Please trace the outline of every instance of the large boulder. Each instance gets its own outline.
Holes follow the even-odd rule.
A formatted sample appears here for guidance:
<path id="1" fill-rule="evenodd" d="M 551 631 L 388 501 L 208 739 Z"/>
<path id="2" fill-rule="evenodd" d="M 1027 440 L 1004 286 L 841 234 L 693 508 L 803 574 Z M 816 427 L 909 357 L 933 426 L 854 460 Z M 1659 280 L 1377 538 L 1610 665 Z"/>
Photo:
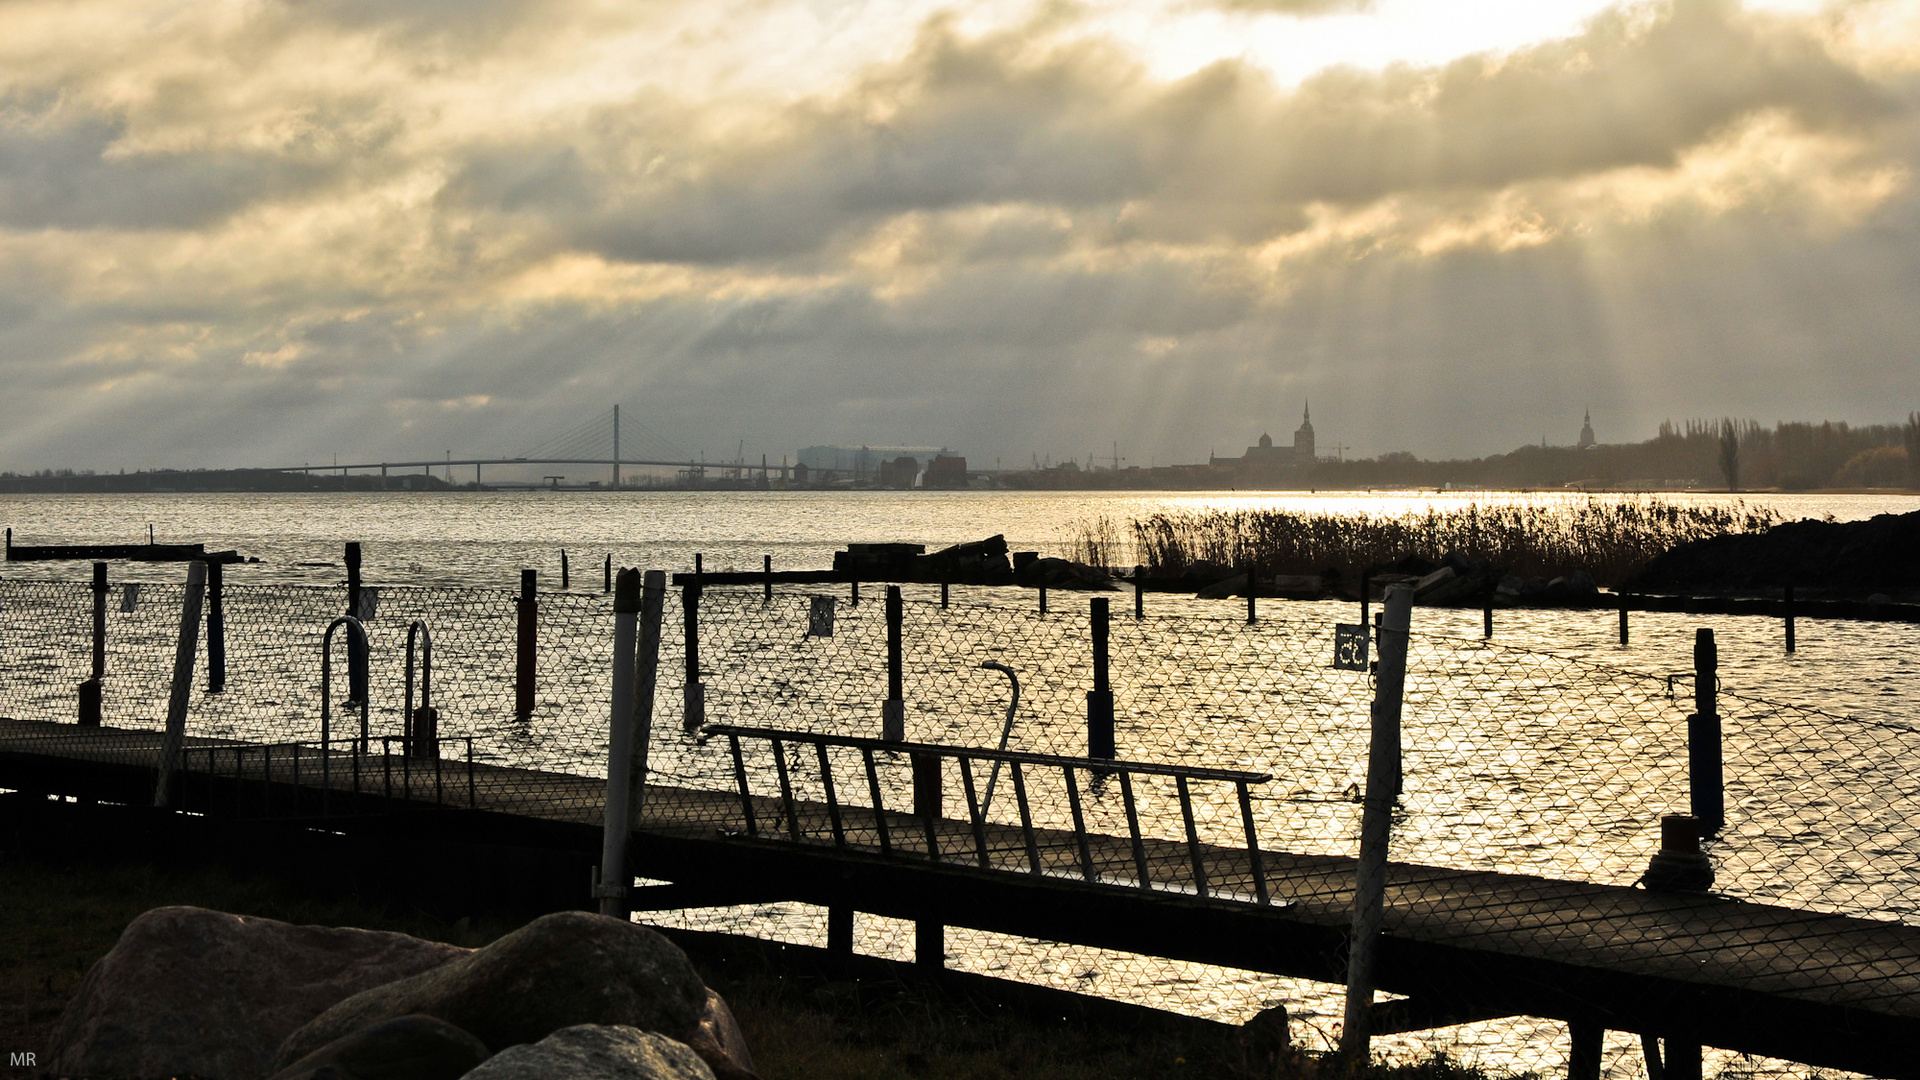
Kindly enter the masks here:
<path id="1" fill-rule="evenodd" d="M 287 1037 L 275 1058 L 282 1068 L 336 1039 L 377 1022 L 410 1014 L 434 1016 L 474 1034 L 495 1053 L 518 1044 L 536 1042 L 561 1029 L 583 1024 L 620 1025 L 658 1033 L 683 1043 L 694 1041 L 707 1005 L 707 989 L 683 952 L 657 932 L 626 921 L 583 912 L 564 912 L 544 916 L 480 949 L 433 970 L 369 989 L 342 1001 Z"/>
<path id="2" fill-rule="evenodd" d="M 51 1076 L 198 1077 L 208 1080 L 257 1080 L 273 1072 L 275 1048 L 290 1034 L 342 1000 L 380 984 L 409 977 L 467 955 L 468 950 L 393 933 L 305 926 L 190 907 L 165 907 L 145 912 L 128 926 L 113 949 L 91 968 L 51 1035 L 47 1066 Z"/>
<path id="3" fill-rule="evenodd" d="M 433 1017 L 410 1015 L 375 1024 L 335 1040 L 273 1075 L 269 1080 L 458 1080 L 490 1057 L 487 1047 L 471 1034 Z"/>
<path id="4" fill-rule="evenodd" d="M 558 1030 L 535 1044 L 513 1046 L 466 1075 L 472 1080 L 682 1080 L 714 1080 L 714 1073 L 687 1046 L 653 1033 L 626 1026 L 579 1025 Z"/>
<path id="5" fill-rule="evenodd" d="M 697 1029 L 689 1044 L 714 1072 L 718 1080 L 758 1080 L 745 1037 L 722 995 L 708 988 L 706 1006 Z"/>

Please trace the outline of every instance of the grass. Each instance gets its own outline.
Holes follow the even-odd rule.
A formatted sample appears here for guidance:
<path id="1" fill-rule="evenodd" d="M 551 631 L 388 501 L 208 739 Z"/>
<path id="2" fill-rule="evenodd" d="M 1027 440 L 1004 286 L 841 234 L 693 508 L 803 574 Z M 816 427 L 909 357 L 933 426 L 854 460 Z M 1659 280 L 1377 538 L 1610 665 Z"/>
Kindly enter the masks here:
<path id="1" fill-rule="evenodd" d="M 691 952 L 704 977 L 729 999 L 765 1080 L 990 1080 L 1113 1080 L 1188 1077 L 1233 1080 L 1494 1080 L 1502 1076 L 1439 1054 L 1415 1064 L 1344 1069 L 1309 1054 L 1289 1051 L 1270 1062 L 1248 1063 L 1232 1041 L 1198 1027 L 1093 1026 L 1026 1016 L 994 1003 L 923 984 L 833 983 L 773 966 L 705 956 L 695 946 Z M 513 929 L 509 924 L 463 919 L 451 922 L 417 912 L 298 894 L 272 880 L 239 878 L 218 869 L 172 870 L 153 867 L 61 867 L 9 859 L 0 875 L 0 1028 L 0 1046 L 45 1055 L 52 1027 L 89 967 L 115 943 L 126 924 L 146 909 L 172 904 L 190 904 L 295 922 L 392 930 L 473 947 Z"/>
<path id="2" fill-rule="evenodd" d="M 1557 577 L 1583 570 L 1604 586 L 1626 581 L 1655 556 L 1679 544 L 1730 533 L 1763 532 L 1786 518 L 1770 508 L 1739 503 L 1729 507 L 1683 505 L 1655 498 L 1621 500 L 1588 498 L 1544 504 L 1478 504 L 1397 515 L 1350 515 L 1284 510 L 1211 511 L 1155 514 L 1129 523 L 1135 560 L 1157 575 L 1178 576 L 1201 562 L 1234 567 L 1251 563 L 1268 573 L 1314 574 L 1333 567 L 1349 577 L 1366 567 L 1387 565 L 1413 555 L 1436 561 L 1451 552 L 1491 563 L 1521 577 Z M 1069 546 L 1085 560 L 1108 566 L 1121 561 L 1120 529 L 1105 521 L 1074 525 Z"/>

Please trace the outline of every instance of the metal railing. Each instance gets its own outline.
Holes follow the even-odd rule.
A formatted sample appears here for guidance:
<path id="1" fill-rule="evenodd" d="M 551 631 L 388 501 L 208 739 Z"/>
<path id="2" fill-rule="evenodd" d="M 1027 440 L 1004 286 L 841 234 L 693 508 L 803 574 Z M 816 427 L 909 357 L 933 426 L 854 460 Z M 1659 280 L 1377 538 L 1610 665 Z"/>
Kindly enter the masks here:
<path id="1" fill-rule="evenodd" d="M 360 736 L 312 742 L 240 743 L 189 746 L 183 750 L 182 771 L 197 778 L 234 781 L 234 805 L 240 816 L 307 817 L 302 806 L 308 792 L 319 793 L 319 817 L 340 816 L 330 794 L 380 795 L 393 810 L 396 802 L 420 806 L 476 808 L 477 800 L 474 740 L 470 737 L 437 738 L 435 748 L 450 742 L 464 743 L 464 757 L 450 760 L 416 753 L 408 736 L 370 736 L 366 753 Z M 258 815 L 244 812 L 247 784 L 259 783 Z M 293 804 L 293 813 L 274 814 L 276 786 L 291 788 L 280 797 Z M 371 754 L 370 743 L 379 743 L 381 754 Z"/>

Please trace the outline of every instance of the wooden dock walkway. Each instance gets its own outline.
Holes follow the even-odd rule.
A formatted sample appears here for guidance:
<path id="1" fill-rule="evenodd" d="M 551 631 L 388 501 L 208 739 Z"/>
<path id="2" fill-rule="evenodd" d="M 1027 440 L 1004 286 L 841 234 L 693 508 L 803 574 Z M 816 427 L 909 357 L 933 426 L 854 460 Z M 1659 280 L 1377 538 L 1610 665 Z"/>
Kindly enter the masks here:
<path id="1" fill-rule="evenodd" d="M 1722 897 L 1391 863 L 1377 984 L 1407 999 L 1375 1006 L 1378 1031 L 1408 1030 L 1507 1015 L 1538 1016 L 1886 1076 L 1920 1076 L 1920 927 L 1753 903 Z M 636 909 L 654 909 L 787 900 L 1339 983 L 1344 979 L 1354 859 L 1261 851 L 1257 870 L 1244 849 L 1152 839 L 1076 833 L 1019 827 L 885 812 L 887 851 L 881 853 L 881 823 L 867 807 L 649 785 L 632 849 L 645 876 L 673 884 L 634 890 Z M 276 818 L 341 830 L 403 812 L 467 837 L 514 825 L 540 828 L 552 841 L 597 851 L 604 784 L 586 777 L 456 760 L 423 763 L 375 753 L 354 769 L 348 752 L 193 737 L 188 740 L 176 806 L 205 814 Z M 137 804 L 152 796 L 160 733 L 0 719 L 0 788 Z"/>

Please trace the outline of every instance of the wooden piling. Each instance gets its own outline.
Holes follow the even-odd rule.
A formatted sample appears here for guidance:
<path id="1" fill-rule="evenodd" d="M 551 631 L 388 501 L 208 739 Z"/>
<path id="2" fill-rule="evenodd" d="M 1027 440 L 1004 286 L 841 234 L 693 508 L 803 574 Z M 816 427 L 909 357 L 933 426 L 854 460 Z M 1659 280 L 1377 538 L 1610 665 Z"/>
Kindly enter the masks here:
<path id="1" fill-rule="evenodd" d="M 537 648 L 537 569 L 523 569 L 521 573 L 521 590 L 517 605 L 517 637 L 515 689 L 516 715 L 522 722 L 530 719 L 535 706 Z"/>
<path id="2" fill-rule="evenodd" d="M 1629 618 L 1630 602 L 1625 594 L 1618 594 L 1619 609 L 1618 616 L 1619 645 L 1623 647 L 1629 646 Z"/>
<path id="3" fill-rule="evenodd" d="M 1253 625 L 1257 619 L 1256 603 L 1255 572 L 1253 564 L 1249 563 L 1244 567 L 1244 573 L 1246 580 L 1245 592 L 1246 608 L 1246 621 L 1248 625 Z"/>
<path id="4" fill-rule="evenodd" d="M 1695 711 L 1687 718 L 1690 799 L 1692 816 L 1697 818 L 1702 836 L 1716 834 L 1724 824 L 1724 784 L 1721 719 L 1717 711 L 1717 649 L 1711 628 L 1697 628 L 1694 648 L 1695 682 Z"/>
<path id="5" fill-rule="evenodd" d="M 207 689 L 210 694 L 224 692 L 226 677 L 223 577 L 223 563 L 210 561 L 207 565 L 206 621 Z"/>
<path id="6" fill-rule="evenodd" d="M 611 593 L 613 590 L 613 569 L 611 555 L 609 552 L 605 557 L 605 561 L 603 573 L 604 577 L 603 593 Z"/>
<path id="7" fill-rule="evenodd" d="M 92 622 L 91 677 L 79 685 L 77 723 L 82 726 L 100 726 L 103 718 L 103 683 L 105 663 L 107 575 L 107 563 L 95 562 L 92 569 Z"/>
<path id="8" fill-rule="evenodd" d="M 903 597 L 899 586 L 891 585 L 887 587 L 886 599 L 888 695 L 883 705 L 883 738 L 892 741 L 904 741 L 903 646 L 903 630 L 904 612 Z"/>
<path id="9" fill-rule="evenodd" d="M 176 650 L 166 724 L 159 756 L 153 806 L 164 809 L 170 805 L 174 774 L 178 771 L 185 739 L 185 725 L 192 685 L 207 567 L 206 562 L 194 561 L 189 564 Z"/>
<path id="10" fill-rule="evenodd" d="M 1116 756 L 1114 706 L 1109 677 L 1109 600 L 1099 596 L 1091 599 L 1090 614 L 1093 666 L 1093 688 L 1087 693 L 1088 757 L 1111 759 Z"/>
<path id="11" fill-rule="evenodd" d="M 365 703 L 369 695 L 369 646 L 362 628 L 357 621 L 347 627 L 347 652 L 349 683 L 349 704 Z M 347 584 L 347 615 L 360 620 L 363 597 L 362 572 L 362 551 L 360 542 L 346 542 L 344 552 L 344 559 L 348 575 Z"/>
<path id="12" fill-rule="evenodd" d="M 773 597 L 773 575 L 771 554 L 765 554 L 763 558 L 763 572 L 764 576 L 763 589 L 763 600 L 770 603 Z"/>
<path id="13" fill-rule="evenodd" d="M 1374 959 L 1383 918 L 1389 836 L 1393 809 L 1400 790 L 1400 724 L 1413 590 L 1404 584 L 1388 587 L 1383 623 L 1377 635 L 1378 656 L 1359 858 L 1356 869 L 1356 892 L 1349 947 L 1349 965 L 1340 1053 L 1350 1062 L 1366 1062 L 1370 1052 L 1370 1010 L 1374 993 Z"/>
<path id="14" fill-rule="evenodd" d="M 1795 588 L 1791 583 L 1784 587 L 1783 605 L 1784 609 L 1783 615 L 1786 653 L 1791 654 L 1796 651 Z"/>
<path id="15" fill-rule="evenodd" d="M 560 549 L 561 581 L 563 590 L 570 589 L 570 571 L 568 555 L 566 549 Z"/>
<path id="16" fill-rule="evenodd" d="M 1494 631 L 1494 601 L 1496 589 L 1491 583 L 1485 591 L 1483 598 L 1483 639 L 1491 641 Z"/>
<path id="17" fill-rule="evenodd" d="M 1038 588 L 1038 608 L 1039 614 L 1043 615 L 1047 614 L 1047 588 L 1043 585 Z"/>
<path id="18" fill-rule="evenodd" d="M 950 590 L 950 583 L 943 579 L 941 583 L 941 600 L 940 605 L 943 610 L 949 608 Z"/>
<path id="19" fill-rule="evenodd" d="M 1145 567 L 1137 564 L 1134 568 L 1133 584 L 1134 588 L 1134 616 L 1136 620 L 1142 619 L 1144 615 L 1144 604 L 1143 593 L 1145 573 Z"/>

